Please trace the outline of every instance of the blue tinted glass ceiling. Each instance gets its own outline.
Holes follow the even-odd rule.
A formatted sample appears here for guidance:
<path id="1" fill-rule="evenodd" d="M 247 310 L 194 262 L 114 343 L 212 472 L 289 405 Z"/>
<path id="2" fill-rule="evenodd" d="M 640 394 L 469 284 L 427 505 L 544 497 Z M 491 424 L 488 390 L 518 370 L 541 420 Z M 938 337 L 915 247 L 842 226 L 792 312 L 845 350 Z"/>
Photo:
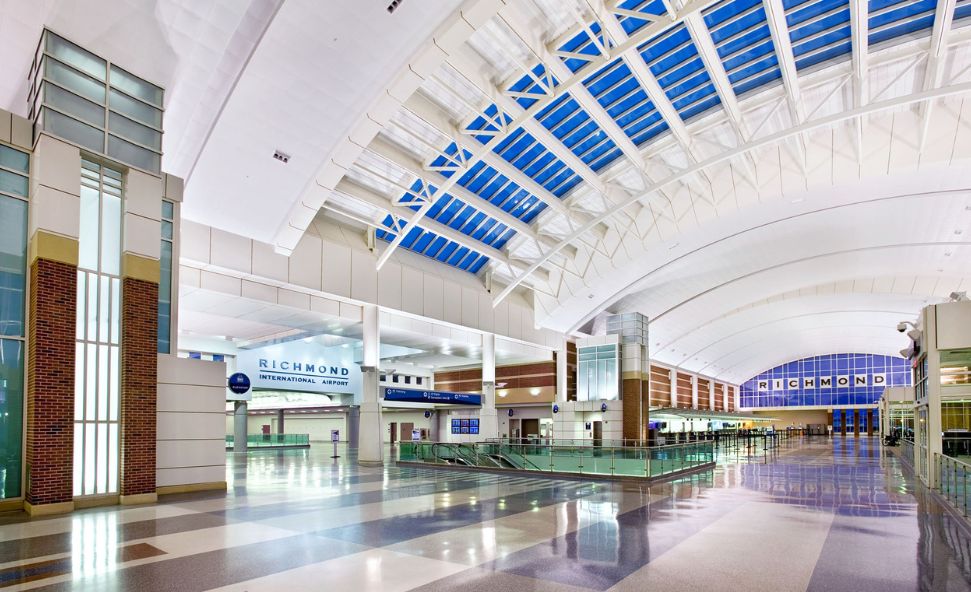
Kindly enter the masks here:
<path id="1" fill-rule="evenodd" d="M 847 0 L 783 0 L 797 69 L 805 68 L 835 57 L 851 52 L 851 33 L 849 4 Z"/>
<path id="2" fill-rule="evenodd" d="M 720 103 L 716 90 L 686 27 L 682 24 L 678 24 L 668 31 L 657 36 L 638 48 L 640 53 L 674 107 L 684 121 Z"/>
<path id="3" fill-rule="evenodd" d="M 704 19 L 736 95 L 740 95 L 747 91 L 781 78 L 781 74 L 764 8 L 760 0 L 726 0 L 706 11 Z"/>
<path id="4" fill-rule="evenodd" d="M 736 96 L 776 83 L 782 76 L 761 0 L 722 0 L 701 13 Z M 570 92 L 557 89 L 561 82 L 539 63 L 507 89 L 521 108 L 529 109 L 541 100 L 556 97 L 534 116 L 560 143 L 594 171 L 600 171 L 621 156 L 621 150 Z M 676 22 L 636 48 L 683 121 L 699 115 L 720 104 L 719 96 L 685 25 Z M 802 69 L 848 55 L 852 51 L 849 0 L 782 0 L 797 68 Z M 656 107 L 622 57 L 584 74 L 582 84 L 635 145 L 642 146 L 669 128 Z M 472 155 L 452 145 L 430 167 L 446 178 L 460 171 L 459 185 L 527 223 L 540 214 L 546 205 L 487 163 L 478 162 L 466 171 L 463 160 Z M 563 198 L 582 181 L 580 175 L 555 155 L 559 147 L 546 146 L 524 129 L 513 129 L 495 148 L 495 153 L 557 198 Z M 934 24 L 936 0 L 866 0 L 870 44 L 925 34 Z M 503 244 L 515 233 L 469 204 L 447 196 L 434 208 L 433 218 L 490 245 Z M 596 21 L 567 39 L 557 50 L 569 71 L 577 73 L 612 44 Z M 627 35 L 635 35 L 651 23 L 658 24 L 668 17 L 663 0 L 623 0 L 616 3 L 617 19 Z M 485 262 L 459 255 L 460 247 L 450 247 L 444 239 L 423 232 L 407 239 L 410 248 L 467 269 L 478 268 Z M 481 145 L 490 142 L 513 118 L 491 105 L 466 128 Z M 958 0 L 954 20 L 971 18 L 969 0 Z M 393 226 L 382 233 L 393 237 Z"/>
<path id="5" fill-rule="evenodd" d="M 868 20 L 869 26 L 869 43 L 874 44 L 896 37 L 928 29 L 933 26 L 937 4 L 936 0 L 896 0 L 870 0 Z"/>

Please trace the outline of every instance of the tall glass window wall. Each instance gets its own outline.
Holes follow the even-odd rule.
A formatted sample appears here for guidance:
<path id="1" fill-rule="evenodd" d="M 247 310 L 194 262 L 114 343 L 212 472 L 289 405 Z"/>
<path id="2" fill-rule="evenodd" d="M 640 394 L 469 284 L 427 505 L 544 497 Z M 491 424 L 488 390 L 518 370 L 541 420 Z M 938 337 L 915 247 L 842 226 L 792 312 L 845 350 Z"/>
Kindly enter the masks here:
<path id="1" fill-rule="evenodd" d="M 831 354 L 789 362 L 762 373 L 742 384 L 740 390 L 740 405 L 744 408 L 852 405 L 871 405 L 877 402 L 887 386 L 911 386 L 911 374 L 908 361 L 902 358 L 873 354 Z"/>
<path id="2" fill-rule="evenodd" d="M 619 346 L 614 344 L 578 348 L 578 374 L 577 401 L 614 400 L 619 399 L 619 379 L 618 375 L 619 359 Z"/>
<path id="3" fill-rule="evenodd" d="M 25 312 L 28 191 L 29 155 L 4 145 L 0 145 L 0 499 L 17 497 L 21 495 L 24 388 Z"/>
<path id="4" fill-rule="evenodd" d="M 81 211 L 77 305 L 74 434 L 74 496 L 81 496 L 116 493 L 118 488 L 118 444 L 121 304 L 120 275 L 121 249 L 122 175 L 118 171 L 84 160 L 81 173 Z"/>
<path id="5" fill-rule="evenodd" d="M 173 262 L 174 242 L 174 202 L 162 200 L 161 225 L 160 276 L 158 311 L 158 338 L 157 349 L 158 353 L 171 354 L 171 323 Z"/>
<path id="6" fill-rule="evenodd" d="M 137 77 L 45 29 L 30 70 L 29 115 L 37 127 L 99 154 L 106 155 L 115 160 L 155 173 L 160 171 L 162 138 L 163 90 Z"/>

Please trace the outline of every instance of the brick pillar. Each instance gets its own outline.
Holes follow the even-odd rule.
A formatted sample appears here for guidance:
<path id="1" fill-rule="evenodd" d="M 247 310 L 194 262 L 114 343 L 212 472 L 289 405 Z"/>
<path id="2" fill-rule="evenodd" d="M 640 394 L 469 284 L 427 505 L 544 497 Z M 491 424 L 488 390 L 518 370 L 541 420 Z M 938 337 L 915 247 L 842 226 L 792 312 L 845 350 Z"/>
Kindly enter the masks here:
<path id="1" fill-rule="evenodd" d="M 158 283 L 126 276 L 122 281 L 120 433 L 120 501 L 124 504 L 148 503 L 156 500 L 156 438 Z"/>
<path id="2" fill-rule="evenodd" d="M 623 405 L 622 426 L 622 439 L 627 440 L 642 440 L 641 431 L 642 418 L 647 414 L 643 407 L 642 379 L 635 377 L 622 379 L 622 401 Z"/>
<path id="3" fill-rule="evenodd" d="M 73 511 L 73 436 L 77 267 L 71 264 L 37 257 L 31 264 L 28 337 L 26 466 L 27 470 L 25 509 L 32 514 L 46 514 Z"/>

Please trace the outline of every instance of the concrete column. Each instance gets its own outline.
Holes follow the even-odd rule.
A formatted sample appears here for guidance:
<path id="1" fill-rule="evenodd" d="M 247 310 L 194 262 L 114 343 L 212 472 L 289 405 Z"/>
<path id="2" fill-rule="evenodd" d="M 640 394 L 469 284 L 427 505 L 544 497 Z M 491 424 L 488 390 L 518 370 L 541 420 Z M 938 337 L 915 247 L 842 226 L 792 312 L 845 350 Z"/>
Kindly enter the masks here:
<path id="1" fill-rule="evenodd" d="M 285 423 L 284 414 L 284 410 L 280 409 L 277 413 L 277 434 L 285 434 L 285 429 L 284 427 Z"/>
<path id="2" fill-rule="evenodd" d="M 248 406 L 246 401 L 236 401 L 234 411 L 234 452 L 247 452 L 248 413 Z"/>
<path id="3" fill-rule="evenodd" d="M 495 404 L 495 382 L 496 378 L 495 359 L 495 334 L 487 333 L 482 335 L 482 405 L 479 416 L 480 439 L 497 438 L 499 434 L 498 427 L 498 419 Z"/>
<path id="4" fill-rule="evenodd" d="M 697 376 L 692 375 L 691 378 L 692 405 L 692 409 L 699 409 L 699 396 L 698 389 Z"/>
<path id="5" fill-rule="evenodd" d="M 359 447 L 360 408 L 357 406 L 351 406 L 347 413 L 346 425 L 347 433 L 345 437 L 349 447 L 356 449 Z"/>
<path id="6" fill-rule="evenodd" d="M 380 344 L 379 311 L 375 305 L 364 305 L 363 310 L 363 339 L 362 392 L 360 410 L 358 453 L 358 463 L 363 464 L 383 464 L 383 426 L 379 380 Z"/>

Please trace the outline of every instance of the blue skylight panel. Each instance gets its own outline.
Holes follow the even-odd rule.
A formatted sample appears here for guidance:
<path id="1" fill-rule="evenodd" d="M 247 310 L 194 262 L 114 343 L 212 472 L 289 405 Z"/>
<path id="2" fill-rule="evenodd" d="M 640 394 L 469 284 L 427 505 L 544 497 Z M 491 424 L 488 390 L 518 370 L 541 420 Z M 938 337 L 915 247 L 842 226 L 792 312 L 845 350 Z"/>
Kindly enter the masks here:
<path id="1" fill-rule="evenodd" d="M 617 7 L 626 10 L 643 13 L 648 16 L 655 17 L 666 15 L 666 9 L 662 0 L 626 0 L 619 3 Z M 647 19 L 643 19 L 625 15 L 618 18 L 627 35 L 632 35 L 651 21 Z"/>
<path id="2" fill-rule="evenodd" d="M 783 0 L 797 69 L 805 68 L 852 52 L 849 2 L 846 0 L 808 0 L 801 3 L 795 0 Z"/>
<path id="3" fill-rule="evenodd" d="M 595 41 L 590 36 L 585 29 L 579 32 L 562 45 L 559 49 L 561 51 L 585 55 L 593 57 L 597 56 L 601 53 Z M 572 58 L 563 58 L 565 65 L 569 68 L 571 72 L 575 72 L 586 66 L 589 60 L 570 57 Z M 590 28 L 594 35 L 600 35 L 600 28 L 599 23 L 592 23 Z"/>
<path id="4" fill-rule="evenodd" d="M 705 12 L 704 19 L 734 91 L 738 95 L 781 78 L 781 74 L 763 4 L 760 0 L 725 0 Z M 691 105 L 681 105 L 681 109 L 691 110 L 696 108 L 696 103 L 708 97 L 708 93 L 692 96 Z"/>
<path id="5" fill-rule="evenodd" d="M 640 47 L 639 51 L 661 87 L 682 119 L 686 120 L 707 110 L 720 102 L 713 84 L 701 58 L 686 28 L 680 24 L 657 36 Z M 655 134 L 664 131 L 658 129 Z"/>
<path id="6" fill-rule="evenodd" d="M 537 120 L 545 127 L 572 152 L 595 171 L 609 163 L 613 159 L 609 156 L 620 153 L 615 144 L 571 95 L 565 94 L 537 114 Z"/>
<path id="7" fill-rule="evenodd" d="M 869 43 L 876 44 L 893 38 L 912 34 L 928 30 L 932 27 L 935 20 L 936 0 L 869 0 Z"/>

